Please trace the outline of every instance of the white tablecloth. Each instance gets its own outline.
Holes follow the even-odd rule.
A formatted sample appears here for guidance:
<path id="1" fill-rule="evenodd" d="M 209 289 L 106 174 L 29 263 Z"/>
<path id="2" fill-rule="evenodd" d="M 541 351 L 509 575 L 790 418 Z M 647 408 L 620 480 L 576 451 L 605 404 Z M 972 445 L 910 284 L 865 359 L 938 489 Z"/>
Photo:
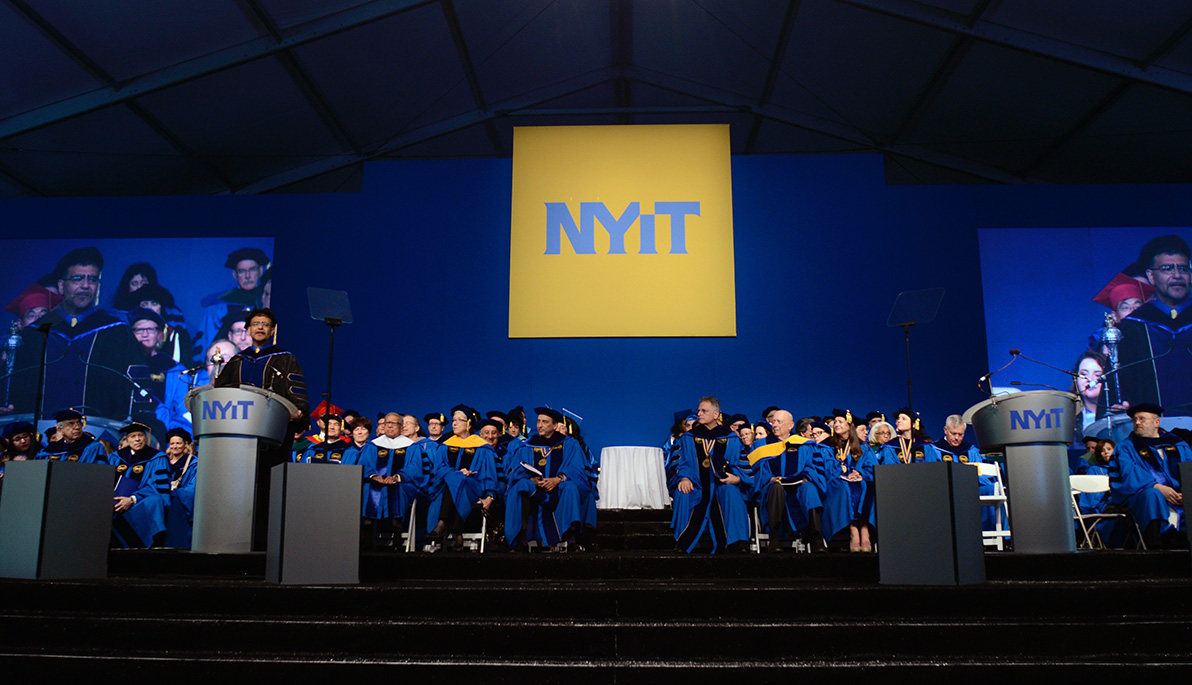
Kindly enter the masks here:
<path id="1" fill-rule="evenodd" d="M 604 448 L 601 453 L 601 469 L 598 484 L 600 495 L 598 509 L 663 509 L 670 503 L 664 469 L 664 454 L 662 449 L 655 447 L 618 446 Z"/>

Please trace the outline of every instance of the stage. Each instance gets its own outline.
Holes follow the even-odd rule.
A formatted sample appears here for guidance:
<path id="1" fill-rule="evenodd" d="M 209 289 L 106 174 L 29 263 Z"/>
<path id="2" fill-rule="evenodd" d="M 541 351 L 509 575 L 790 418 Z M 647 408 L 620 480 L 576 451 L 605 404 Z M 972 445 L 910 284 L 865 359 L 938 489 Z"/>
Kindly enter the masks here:
<path id="1" fill-rule="evenodd" d="M 986 552 L 987 583 L 956 588 L 880 585 L 876 554 L 778 554 L 684 555 L 656 548 L 665 538 L 652 532 L 666 512 L 610 512 L 601 534 L 602 551 L 578 554 L 441 552 L 433 554 L 363 553 L 360 584 L 348 586 L 280 586 L 264 582 L 265 555 L 202 555 L 170 550 L 112 550 L 107 579 L 80 581 L 0 581 L 4 639 L 0 659 L 6 673 L 98 677 L 152 676 L 199 680 L 212 677 L 366 677 L 378 674 L 490 681 L 640 682 L 672 677 L 714 682 L 724 678 L 829 680 L 905 674 L 920 678 L 993 678 L 1050 671 L 1101 677 L 1188 669 L 1192 664 L 1192 577 L 1188 551 L 1114 551 L 1034 556 Z"/>

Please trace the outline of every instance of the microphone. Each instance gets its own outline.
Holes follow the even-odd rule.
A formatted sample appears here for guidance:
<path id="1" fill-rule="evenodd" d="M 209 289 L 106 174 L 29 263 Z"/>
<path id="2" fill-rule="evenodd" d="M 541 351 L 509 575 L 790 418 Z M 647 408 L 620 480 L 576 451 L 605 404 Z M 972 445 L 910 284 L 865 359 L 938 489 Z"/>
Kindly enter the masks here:
<path id="1" fill-rule="evenodd" d="M 1021 357 L 1026 360 L 1063 373 L 1073 378 L 1079 377 L 1077 373 L 1054 366 L 1038 360 L 1033 359 L 1022 354 L 1020 349 L 1011 349 L 1009 352 L 1017 357 Z"/>
<path id="2" fill-rule="evenodd" d="M 203 364 L 184 370 L 178 375 L 183 376 L 191 375 L 205 368 L 205 364 Z"/>
<path id="3" fill-rule="evenodd" d="M 978 386 L 987 381 L 994 375 L 1004 370 L 1018 358 L 1019 350 L 1012 349 L 1010 352 L 1012 356 L 1011 360 L 997 370 L 989 371 L 978 379 Z"/>
<path id="4" fill-rule="evenodd" d="M 1058 389 L 1052 386 L 1044 384 L 1034 383 L 1026 383 L 1019 381 L 1011 381 L 1012 386 L 1044 387 L 1052 390 L 1059 391 Z"/>

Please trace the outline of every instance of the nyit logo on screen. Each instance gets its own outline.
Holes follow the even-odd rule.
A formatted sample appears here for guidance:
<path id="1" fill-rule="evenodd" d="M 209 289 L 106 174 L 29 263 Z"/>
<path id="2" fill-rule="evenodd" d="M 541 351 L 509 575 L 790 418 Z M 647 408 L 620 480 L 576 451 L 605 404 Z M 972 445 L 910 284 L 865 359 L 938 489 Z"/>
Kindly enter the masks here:
<path id="1" fill-rule="evenodd" d="M 735 318 L 731 178 L 728 126 L 616 126 L 515 128 L 510 271 L 510 337 L 735 336 Z"/>
<path id="2" fill-rule="evenodd" d="M 632 202 L 619 217 L 615 217 L 605 204 L 600 202 L 580 202 L 580 220 L 578 226 L 566 203 L 546 202 L 546 254 L 560 254 L 560 234 L 565 234 L 576 254 L 596 254 L 594 225 L 598 222 L 608 232 L 609 242 L 608 254 L 625 254 L 625 236 L 635 223 L 639 223 L 640 239 L 638 254 L 657 254 L 655 236 L 655 214 L 667 215 L 670 219 L 670 254 L 686 254 L 686 216 L 691 215 L 700 216 L 700 202 L 654 202 L 654 214 L 641 214 L 640 202 Z"/>

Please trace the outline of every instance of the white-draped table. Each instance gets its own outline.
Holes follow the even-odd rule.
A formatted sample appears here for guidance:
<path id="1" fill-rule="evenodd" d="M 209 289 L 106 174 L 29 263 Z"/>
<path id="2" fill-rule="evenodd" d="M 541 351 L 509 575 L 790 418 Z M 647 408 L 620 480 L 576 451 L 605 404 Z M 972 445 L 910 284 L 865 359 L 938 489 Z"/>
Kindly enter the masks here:
<path id="1" fill-rule="evenodd" d="M 655 447 L 619 446 L 604 448 L 601 452 L 601 469 L 598 484 L 600 495 L 598 509 L 663 509 L 671 502 L 666 485 L 663 450 Z"/>

